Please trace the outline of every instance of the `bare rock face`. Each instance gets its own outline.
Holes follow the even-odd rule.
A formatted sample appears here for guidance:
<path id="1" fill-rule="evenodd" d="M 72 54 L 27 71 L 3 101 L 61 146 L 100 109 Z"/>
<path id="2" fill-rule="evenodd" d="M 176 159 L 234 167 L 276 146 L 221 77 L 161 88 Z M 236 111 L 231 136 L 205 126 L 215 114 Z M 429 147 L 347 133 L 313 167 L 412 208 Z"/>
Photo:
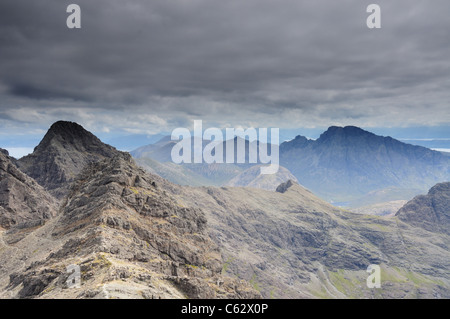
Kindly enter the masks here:
<path id="1" fill-rule="evenodd" d="M 55 215 L 57 206 L 55 200 L 40 186 L 34 180 L 23 173 L 18 169 L 14 163 L 14 159 L 10 158 L 7 151 L 0 149 L 0 228 L 9 229 L 14 226 L 24 228 L 33 225 L 38 225 Z"/>
<path id="2" fill-rule="evenodd" d="M 53 124 L 38 146 L 35 148 L 33 153 L 18 160 L 19 168 L 28 175 L 35 179 L 39 184 L 45 188 L 53 195 L 59 199 L 63 198 L 67 193 L 69 187 L 76 177 L 87 164 L 107 158 L 111 158 L 119 153 L 116 149 L 103 143 L 91 133 L 87 131 L 80 125 L 72 122 L 59 121 Z"/>
<path id="3" fill-rule="evenodd" d="M 290 181 L 280 185 L 277 192 L 253 188 L 180 187 L 174 194 L 184 201 L 203 210 L 206 214 L 212 238 L 219 246 L 226 261 L 226 272 L 252 282 L 265 298 L 447 298 L 450 294 L 450 277 L 448 271 L 450 264 L 448 235 L 428 231 L 405 223 L 396 217 L 387 218 L 352 213 L 338 209 L 318 198 L 308 190 Z M 367 274 L 366 270 L 369 264 L 378 264 L 382 269 L 382 290 L 369 289 L 366 285 Z"/>
<path id="4" fill-rule="evenodd" d="M 41 229 L 43 238 L 49 238 L 50 254 L 32 262 L 24 269 L 11 273 L 7 291 L 20 298 L 50 298 L 55 297 L 102 298 L 257 298 L 261 295 L 244 281 L 221 275 L 223 261 L 217 246 L 209 237 L 205 215 L 201 210 L 187 207 L 158 186 L 159 177 L 147 174 L 136 166 L 130 155 L 123 153 L 113 158 L 89 164 L 78 177 L 62 205 L 60 216 L 47 228 Z M 77 290 L 66 289 L 67 276 L 65 269 L 70 264 L 80 265 L 83 286 Z"/>
<path id="5" fill-rule="evenodd" d="M 412 200 L 407 203 L 397 212 L 396 216 L 403 221 L 409 224 L 423 228 L 429 231 L 442 233 L 450 235 L 450 182 L 437 184 L 430 189 L 427 195 L 421 195 L 417 196 Z"/>

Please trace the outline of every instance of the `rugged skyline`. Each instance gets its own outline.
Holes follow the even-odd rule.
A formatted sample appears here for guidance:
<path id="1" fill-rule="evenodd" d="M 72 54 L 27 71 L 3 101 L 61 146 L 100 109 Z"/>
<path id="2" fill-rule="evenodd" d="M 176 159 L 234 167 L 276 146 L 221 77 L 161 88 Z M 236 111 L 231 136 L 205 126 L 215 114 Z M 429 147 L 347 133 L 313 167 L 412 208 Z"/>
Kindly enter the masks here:
<path id="1" fill-rule="evenodd" d="M 4 150 L 0 149 L 0 159 L 2 216 L 0 234 L 0 299 L 20 298 L 145 299 L 174 298 L 186 299 L 315 298 L 373 298 L 392 299 L 449 298 L 450 290 L 448 241 L 448 209 L 450 201 L 450 183 L 441 183 L 430 189 L 427 195 L 418 196 L 409 202 L 393 216 L 383 217 L 352 213 L 332 206 L 292 180 L 282 183 L 273 191 L 247 187 L 197 187 L 176 185 L 136 166 L 129 153 L 115 152 L 77 124 L 68 122 L 58 122 L 53 125 L 32 156 L 42 165 L 34 165 L 37 181 L 21 172 L 16 163 Z M 367 269 L 379 265 L 382 289 L 372 289 L 368 282 Z M 70 191 L 58 200 L 50 195 L 57 185 L 64 188 L 71 183 Z M 37 198 L 41 198 L 40 207 L 34 206 Z M 87 164 L 82 158 L 94 160 Z"/>
<path id="2" fill-rule="evenodd" d="M 82 11 L 82 29 L 71 30 L 66 27 L 66 8 L 72 1 L 45 0 L 37 2 L 18 0 L 5 0 L 0 3 L 0 123 L 3 136 L 42 136 L 49 125 L 59 119 L 72 120 L 101 135 L 128 133 L 152 134 L 180 127 L 192 127 L 192 119 L 203 119 L 208 126 L 306 128 L 325 128 L 331 125 L 354 125 L 366 128 L 431 127 L 448 128 L 450 120 L 448 109 L 449 91 L 450 45 L 448 39 L 450 4 L 446 1 L 377 1 L 382 11 L 382 29 L 371 30 L 366 27 L 366 4 L 356 0 L 334 1 L 270 1 L 266 0 L 230 1 L 202 0 L 176 1 L 77 1 Z"/>

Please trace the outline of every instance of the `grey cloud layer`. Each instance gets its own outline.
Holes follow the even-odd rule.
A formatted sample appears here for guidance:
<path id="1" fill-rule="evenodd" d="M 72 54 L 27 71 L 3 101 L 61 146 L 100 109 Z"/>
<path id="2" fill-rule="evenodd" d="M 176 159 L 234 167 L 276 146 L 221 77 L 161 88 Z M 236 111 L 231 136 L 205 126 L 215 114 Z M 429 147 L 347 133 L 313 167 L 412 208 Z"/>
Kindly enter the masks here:
<path id="1" fill-rule="evenodd" d="M 73 1 L 42 0 L 38 1 L 2 0 L 0 6 L 0 120 L 32 121 L 33 117 L 20 115 L 30 110 L 36 111 L 35 119 L 45 121 L 61 116 L 69 116 L 94 122 L 103 121 L 106 126 L 138 124 L 140 114 L 152 114 L 151 125 L 169 126 L 182 124 L 190 118 L 202 118 L 218 124 L 285 125 L 291 127 L 314 123 L 321 125 L 352 122 L 361 125 L 441 124 L 450 122 L 448 108 L 450 80 L 450 18 L 450 4 L 447 0 L 423 1 L 376 1 L 382 7 L 382 30 L 369 30 L 365 25 L 367 3 L 359 1 L 231 0 L 121 1 L 117 0 L 75 1 L 82 7 L 82 30 L 68 30 L 65 26 L 67 5 Z M 98 119 L 103 110 L 105 117 Z"/>

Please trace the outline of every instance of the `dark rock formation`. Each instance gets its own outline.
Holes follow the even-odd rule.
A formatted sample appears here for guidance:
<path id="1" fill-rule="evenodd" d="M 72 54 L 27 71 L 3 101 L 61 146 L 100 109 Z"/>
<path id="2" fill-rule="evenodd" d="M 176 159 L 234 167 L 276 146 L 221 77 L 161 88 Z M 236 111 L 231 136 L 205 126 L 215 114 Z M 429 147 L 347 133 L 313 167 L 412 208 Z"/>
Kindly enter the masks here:
<path id="1" fill-rule="evenodd" d="M 110 158 L 120 153 L 116 149 L 103 143 L 91 133 L 85 130 L 82 126 L 71 122 L 60 121 L 53 124 L 38 146 L 35 148 L 33 153 L 18 160 L 18 164 L 21 170 L 36 180 L 40 185 L 49 190 L 51 194 L 60 199 L 66 195 L 69 187 L 76 177 L 87 164 L 93 162 L 106 158 Z"/>
<path id="2" fill-rule="evenodd" d="M 441 232 L 450 235 L 450 182 L 438 184 L 431 188 L 427 195 L 421 195 L 417 196 L 406 204 L 397 212 L 396 216 L 403 221 L 409 224 L 420 227 L 433 232 Z"/>
<path id="3" fill-rule="evenodd" d="M 276 192 L 283 193 L 284 193 L 295 183 L 291 180 L 289 180 L 281 184 L 276 188 Z"/>
<path id="4" fill-rule="evenodd" d="M 0 153 L 0 227 L 8 229 L 14 226 L 20 227 L 30 225 L 40 224 L 40 221 L 48 219 L 55 215 L 57 207 L 56 202 L 47 192 L 32 179 L 18 169 L 6 151 L 2 150 Z"/>

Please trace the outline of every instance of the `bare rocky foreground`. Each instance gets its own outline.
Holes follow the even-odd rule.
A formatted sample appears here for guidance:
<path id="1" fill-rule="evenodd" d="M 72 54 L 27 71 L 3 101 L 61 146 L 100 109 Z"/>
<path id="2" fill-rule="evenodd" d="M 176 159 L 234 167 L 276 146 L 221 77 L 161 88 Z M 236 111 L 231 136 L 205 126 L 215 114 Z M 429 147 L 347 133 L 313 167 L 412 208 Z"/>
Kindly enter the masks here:
<path id="1" fill-rule="evenodd" d="M 395 216 L 386 217 L 363 215 L 340 210 L 323 201 L 295 182 L 287 182 L 273 191 L 251 188 L 227 187 L 192 187 L 173 184 L 136 166 L 131 156 L 106 145 L 74 123 L 58 122 L 53 126 L 33 154 L 17 162 L 4 152 L 0 152 L 0 298 L 304 298 L 450 298 L 450 261 L 448 229 L 449 184 L 438 184 L 426 198 L 419 197 L 405 205 Z M 368 264 L 381 264 L 382 289 L 366 288 L 367 269 Z M 73 263 L 81 267 L 81 288 L 68 289 L 66 282 L 69 276 L 65 269 Z M 18 167 L 34 177 L 26 176 Z"/>

